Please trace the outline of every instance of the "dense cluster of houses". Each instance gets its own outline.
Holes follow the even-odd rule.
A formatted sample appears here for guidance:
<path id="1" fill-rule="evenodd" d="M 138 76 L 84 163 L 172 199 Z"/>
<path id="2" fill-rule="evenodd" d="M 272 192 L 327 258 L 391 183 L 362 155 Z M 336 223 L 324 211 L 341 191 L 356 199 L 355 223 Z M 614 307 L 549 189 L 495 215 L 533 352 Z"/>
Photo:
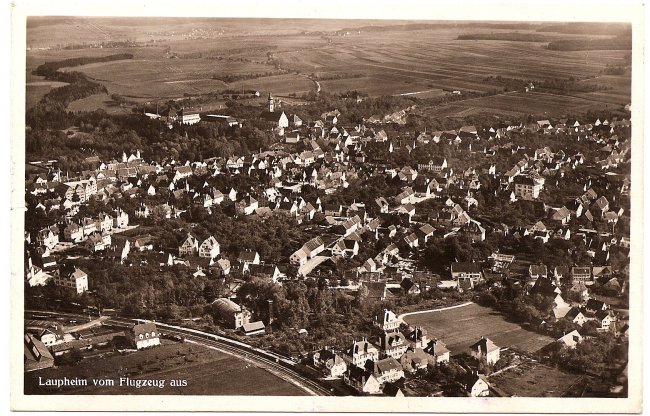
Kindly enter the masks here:
<path id="1" fill-rule="evenodd" d="M 466 237 L 473 243 L 484 241 L 490 232 L 520 237 L 531 236 L 545 244 L 554 239 L 583 238 L 591 260 L 589 264 L 568 265 L 549 273 L 545 264 L 530 265 L 529 276 L 516 276 L 531 283 L 529 291 L 554 295 L 553 319 L 568 317 L 579 325 L 595 320 L 600 330 L 608 330 L 617 319 L 605 305 L 597 308 L 587 289 L 594 281 L 624 293 L 625 283 L 609 264 L 609 249 L 615 246 L 629 251 L 629 238 L 614 231 L 619 218 L 628 215 L 618 201 L 629 194 L 630 176 L 610 171 L 630 159 L 629 120 L 608 120 L 583 123 L 576 120 L 540 121 L 530 124 L 503 124 L 478 128 L 469 125 L 456 130 L 417 133 L 413 138 L 389 137 L 378 121 L 352 126 L 341 126 L 339 110 L 327 112 L 311 122 L 277 109 L 272 95 L 262 116 L 279 141 L 269 149 L 244 156 L 180 162 L 176 160 L 145 161 L 139 151 L 122 154 L 121 160 L 103 161 L 92 155 L 85 162 L 94 168 L 70 175 L 54 168 L 27 177 L 26 190 L 35 202 L 27 208 L 59 219 L 43 229 L 26 232 L 26 281 L 31 285 L 43 285 L 52 278 L 56 284 L 83 293 L 89 289 L 89 276 L 80 269 L 63 267 L 65 255 L 58 252 L 80 246 L 124 264 L 132 251 L 149 251 L 158 256 L 160 266 L 184 265 L 197 275 L 219 278 L 261 276 L 281 285 L 290 264 L 298 268 L 298 277 L 308 277 L 324 263 L 359 257 L 361 265 L 345 272 L 345 279 L 361 283 L 372 299 L 382 300 L 393 293 L 417 293 L 441 282 L 415 268 L 413 256 L 433 238 Z M 126 238 L 118 234 L 143 220 L 180 218 L 192 208 L 211 213 L 215 206 L 232 206 L 231 215 L 261 222 L 272 215 L 290 219 L 297 225 L 312 223 L 318 218 L 317 236 L 313 234 L 277 265 L 264 260 L 257 252 L 243 249 L 238 253 L 222 253 L 220 243 L 212 236 L 198 240 L 190 230 L 177 246 L 145 234 Z M 449 353 L 440 341 L 429 339 L 422 327 L 401 332 L 395 316 L 389 311 L 378 322 L 384 332 L 374 344 L 364 339 L 340 354 L 326 348 L 314 355 L 314 364 L 363 392 L 393 391 L 393 382 L 414 371 L 449 359 Z M 493 196 L 509 201 L 530 200 L 543 217 L 539 222 L 511 227 L 474 217 L 473 210 L 480 203 L 476 197 L 485 177 L 500 183 Z M 412 155 L 420 147 L 441 142 L 483 157 L 480 165 L 457 171 L 447 158 L 440 156 L 411 166 L 391 167 L 369 148 L 376 145 L 390 153 L 402 148 Z M 471 290 L 479 283 L 508 275 L 515 256 L 496 253 L 480 262 L 453 262 L 447 284 L 462 291 Z M 398 194 L 378 195 L 371 201 L 337 204 L 303 196 L 303 187 L 313 187 L 328 196 L 348 187 L 353 179 L 363 180 L 378 175 L 401 186 Z M 528 132 L 563 136 L 597 146 L 596 157 L 552 148 L 524 149 L 513 144 L 510 137 Z M 557 187 L 561 179 L 581 165 L 590 165 L 600 174 L 578 179 L 584 193 L 568 199 L 560 206 L 550 206 L 539 199 L 543 190 Z M 250 313 L 229 299 L 216 299 L 214 315 L 228 326 L 249 334 L 264 332 L 264 323 L 251 321 Z M 131 212 L 120 209 L 94 217 L 80 216 L 80 208 L 92 201 L 135 200 L 137 208 Z M 572 289 L 583 296 L 584 304 L 570 304 L 561 299 L 558 279 L 571 279 Z M 215 180 L 222 175 L 254 178 L 247 187 L 219 189 Z M 202 121 L 198 114 L 183 111 L 165 115 L 171 123 L 195 124 Z M 494 157 L 498 154 L 522 156 L 510 169 L 499 172 Z M 479 342 L 485 356 L 493 350 L 493 343 Z M 417 215 L 418 205 L 427 201 L 428 215 Z M 611 226 L 611 232 L 596 231 L 596 223 Z M 236 296 L 237 280 L 231 282 L 231 297 Z M 378 250 L 373 248 L 378 240 L 389 241 Z M 608 190 L 599 195 L 593 188 Z"/>
<path id="2" fill-rule="evenodd" d="M 122 154 L 122 160 L 103 162 L 93 155 L 87 159 L 97 167 L 72 177 L 54 169 L 28 178 L 27 189 L 38 201 L 31 209 L 60 213 L 59 222 L 26 237 L 31 244 L 28 278 L 31 284 L 42 284 L 47 278 L 50 253 L 61 241 L 85 245 L 91 252 L 110 251 L 123 263 L 135 242 L 111 238 L 114 231 L 129 227 L 129 213 L 120 210 L 94 218 L 77 218 L 79 209 L 91 197 L 97 200 L 136 198 L 142 201 L 131 215 L 135 220 L 153 217 L 161 219 L 178 218 L 194 206 L 202 207 L 209 213 L 215 205 L 234 204 L 234 216 L 246 216 L 260 220 L 275 215 L 291 218 L 298 224 L 312 221 L 317 213 L 322 214 L 328 227 L 293 253 L 286 263 L 298 266 L 300 275 L 307 276 L 312 269 L 328 259 L 356 257 L 365 244 L 387 236 L 393 243 L 368 259 L 353 273 L 377 277 L 388 274 L 407 253 L 399 253 L 398 247 L 405 245 L 412 251 L 420 250 L 432 237 L 466 236 L 473 242 L 484 241 L 487 233 L 496 232 L 521 236 L 531 235 L 545 243 L 554 238 L 568 239 L 577 234 L 583 236 L 593 253 L 594 265 L 607 266 L 608 248 L 613 245 L 630 248 L 627 236 L 604 235 L 588 228 L 576 229 L 572 220 L 605 221 L 613 227 L 626 211 L 604 195 L 597 195 L 592 186 L 595 181 L 611 190 L 620 185 L 620 195 L 629 193 L 629 176 L 605 174 L 584 179 L 584 194 L 569 200 L 562 206 L 549 206 L 538 200 L 541 190 L 563 177 L 567 171 L 586 163 L 595 164 L 606 171 L 629 158 L 629 140 L 621 140 L 620 129 L 630 128 L 627 120 L 606 120 L 583 124 L 576 120 L 540 121 L 531 125 L 503 125 L 481 128 L 466 126 L 454 131 L 420 133 L 415 139 L 389 138 L 385 131 L 372 124 L 346 127 L 337 124 L 341 113 L 336 110 L 322 114 L 321 119 L 310 123 L 276 109 L 274 99 L 269 95 L 268 109 L 263 114 L 279 118 L 269 123 L 282 141 L 270 150 L 249 155 L 180 163 L 172 159 L 161 162 L 144 162 L 139 151 Z M 488 224 L 472 216 L 471 209 L 479 204 L 474 195 L 480 188 L 482 175 L 501 179 L 501 188 L 494 193 L 512 201 L 520 199 L 538 201 L 540 211 L 546 213 L 546 219 L 530 225 L 509 228 L 502 224 Z M 390 151 L 402 147 L 413 153 L 417 147 L 442 141 L 486 156 L 484 165 L 456 173 L 445 157 L 436 157 L 425 163 L 393 170 L 364 150 L 369 143 L 381 143 Z M 328 195 L 348 186 L 350 178 L 363 179 L 375 175 L 383 175 L 404 185 L 398 195 L 379 195 L 369 207 L 360 201 L 347 206 L 322 203 L 320 199 L 307 200 L 301 196 L 303 186 L 314 186 Z M 213 272 L 221 276 L 229 274 L 231 260 L 219 256 L 219 244 L 212 238 L 199 243 L 188 236 L 176 252 L 166 254 L 163 264 L 186 264 L 197 273 Z M 574 138 L 603 145 L 595 160 L 589 160 L 581 153 L 571 155 L 561 149 L 539 148 L 530 153 L 514 146 L 508 137 L 531 130 L 546 135 L 567 134 Z M 210 179 L 224 174 L 260 177 L 258 186 L 247 189 L 217 189 Z M 523 156 L 509 171 L 499 173 L 490 158 L 499 152 L 517 153 Z M 417 204 L 433 200 L 437 208 L 427 221 L 416 220 Z M 480 280 L 475 274 L 470 278 L 451 272 L 459 287 L 471 287 Z M 320 148 L 319 141 L 325 141 L 333 147 L 326 152 Z M 161 195 L 166 196 L 166 202 L 148 202 Z M 400 277 L 412 277 L 412 270 L 406 268 Z M 139 251 L 152 245 L 139 244 Z"/>
<path id="3" fill-rule="evenodd" d="M 432 366 L 449 364 L 450 352 L 440 340 L 428 337 L 426 329 L 419 327 L 409 327 L 390 310 L 384 310 L 384 314 L 375 318 L 375 324 L 380 333 L 375 339 L 369 340 L 365 338 L 353 342 L 350 347 L 340 352 L 326 346 L 312 354 L 313 366 L 317 368 L 328 378 L 342 378 L 344 383 L 362 394 L 404 395 L 399 386 L 406 376 L 427 370 Z M 478 361 L 490 366 L 494 365 L 500 358 L 501 348 L 485 337 L 481 337 L 478 341 L 470 346 L 467 353 Z M 459 383 L 466 394 L 475 397 L 489 395 L 489 385 L 484 377 L 476 371 L 469 370 Z"/>

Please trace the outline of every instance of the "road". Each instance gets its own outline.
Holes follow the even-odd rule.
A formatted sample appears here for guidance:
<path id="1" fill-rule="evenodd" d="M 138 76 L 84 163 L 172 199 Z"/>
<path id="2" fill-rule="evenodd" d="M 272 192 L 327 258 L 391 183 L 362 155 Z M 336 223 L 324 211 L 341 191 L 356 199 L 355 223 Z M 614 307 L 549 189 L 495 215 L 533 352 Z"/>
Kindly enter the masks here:
<path id="1" fill-rule="evenodd" d="M 315 381 L 308 378 L 300 374 L 296 371 L 270 359 L 255 354 L 245 349 L 234 346 L 221 341 L 210 339 L 206 337 L 195 335 L 179 330 L 172 329 L 165 327 L 160 329 L 166 333 L 181 336 L 187 341 L 231 355 L 263 368 L 271 373 L 300 388 L 308 394 L 315 396 L 329 396 L 331 393 Z M 68 313 L 61 313 L 50 311 L 35 311 L 31 310 L 26 312 L 54 318 L 61 316 L 66 317 L 75 317 L 79 319 L 87 319 L 87 316 Z M 126 318 L 113 317 L 108 319 L 104 319 L 104 323 L 125 327 L 131 327 L 134 322 Z"/>
<path id="2" fill-rule="evenodd" d="M 458 308 L 466 306 L 473 304 L 473 302 L 467 302 L 465 303 L 452 306 L 439 308 L 435 309 L 425 310 L 419 311 L 400 314 L 397 318 L 402 321 L 404 317 L 414 315 L 432 312 L 435 312 L 447 310 Z"/>
<path id="3" fill-rule="evenodd" d="M 314 83 L 316 88 L 316 92 L 317 94 L 321 92 L 321 87 L 320 83 L 316 80 L 310 77 L 309 75 L 300 73 L 302 74 L 298 74 L 308 79 Z"/>

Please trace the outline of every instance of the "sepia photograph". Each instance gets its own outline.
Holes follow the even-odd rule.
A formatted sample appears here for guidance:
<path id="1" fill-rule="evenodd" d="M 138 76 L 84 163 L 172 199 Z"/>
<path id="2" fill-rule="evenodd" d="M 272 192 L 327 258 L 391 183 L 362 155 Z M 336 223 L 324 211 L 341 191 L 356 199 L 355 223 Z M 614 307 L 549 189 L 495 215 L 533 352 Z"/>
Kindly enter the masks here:
<path id="1" fill-rule="evenodd" d="M 188 16 L 180 8 L 162 12 L 148 1 L 112 14 L 92 7 L 31 10 L 25 1 L 14 11 L 12 37 L 15 99 L 12 105 L 12 333 L 13 343 L 11 387 L 15 410 L 210 410 L 395 411 L 435 411 L 446 410 L 551 412 L 576 410 L 638 412 L 641 408 L 642 192 L 643 62 L 643 26 L 628 13 L 612 15 L 604 2 L 584 16 L 547 10 L 539 15 L 478 13 L 466 3 L 467 18 L 417 2 L 403 14 L 382 3 L 384 16 L 353 6 L 354 13 L 306 7 L 305 13 L 243 12 L 234 16 L 217 3 Z"/>

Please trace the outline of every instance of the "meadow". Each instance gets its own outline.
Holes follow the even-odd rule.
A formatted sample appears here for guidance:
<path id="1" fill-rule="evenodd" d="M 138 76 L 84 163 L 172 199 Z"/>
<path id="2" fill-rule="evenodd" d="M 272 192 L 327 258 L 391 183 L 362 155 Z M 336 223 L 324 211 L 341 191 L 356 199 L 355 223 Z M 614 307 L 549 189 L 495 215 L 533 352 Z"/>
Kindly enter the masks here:
<path id="1" fill-rule="evenodd" d="M 501 314 L 489 308 L 480 306 L 475 303 L 461 307 L 442 311 L 419 314 L 405 317 L 404 320 L 411 326 L 419 326 L 427 330 L 429 337 L 441 340 L 454 355 L 468 353 L 469 346 L 479 340 L 481 336 L 485 336 L 501 347 L 510 347 L 530 353 L 534 353 L 555 340 L 553 338 L 524 329 L 519 325 L 509 321 Z"/>
<path id="2" fill-rule="evenodd" d="M 555 117 L 565 114 L 599 108 L 604 105 L 623 105 L 624 103 L 614 97 L 609 99 L 603 98 L 598 98 L 597 93 L 577 93 L 570 95 L 559 95 L 547 93 L 531 92 L 511 92 L 490 96 L 470 99 L 439 106 L 422 108 L 417 112 L 436 117 L 462 117 L 470 115 L 486 114 L 507 116 L 518 116 L 530 114 L 536 114 L 542 116 Z"/>
<path id="3" fill-rule="evenodd" d="M 537 81 L 573 78 L 585 83 L 607 86 L 607 90 L 567 95 L 510 95 L 464 100 L 432 109 L 430 116 L 458 117 L 494 110 L 504 115 L 552 112 L 560 113 L 592 107 L 619 106 L 630 101 L 630 75 L 602 75 L 607 66 L 624 65 L 629 51 L 617 50 L 583 51 L 559 51 L 546 49 L 547 42 L 523 42 L 508 40 L 459 40 L 457 36 L 469 33 L 493 35 L 512 33 L 512 29 L 462 25 L 428 25 L 418 30 L 397 30 L 389 26 L 369 31 L 331 32 L 337 27 L 337 22 L 316 20 L 309 23 L 271 20 L 257 21 L 231 19 L 213 22 L 199 19 L 194 26 L 182 19 L 164 29 L 151 24 L 138 28 L 106 19 L 99 23 L 80 18 L 79 28 L 89 40 L 97 24 L 104 34 L 95 36 L 96 40 L 104 40 L 114 36 L 118 39 L 130 30 L 131 38 L 149 43 L 127 48 L 64 50 L 27 50 L 28 82 L 40 80 L 29 72 L 45 61 L 81 56 L 99 56 L 116 53 L 133 53 L 133 60 L 96 63 L 73 68 L 106 85 L 110 94 L 119 94 L 138 100 L 169 99 L 210 94 L 229 89 L 253 89 L 265 94 L 272 92 L 278 95 L 303 94 L 317 89 L 309 77 L 321 78 L 322 91 L 334 94 L 356 89 L 371 96 L 410 94 L 419 98 L 435 98 L 455 90 L 484 93 L 500 90 L 501 86 L 485 81 L 490 75 Z M 28 42 L 41 45 L 44 41 L 44 27 L 54 32 L 70 30 L 55 24 L 28 28 Z M 228 83 L 212 78 L 273 73 L 283 73 Z M 189 38 L 193 30 L 214 30 L 223 29 L 224 35 Z M 578 39 L 578 35 L 544 32 L 543 39 Z M 30 103 L 48 87 L 28 85 Z M 539 33 L 532 29 L 523 29 L 516 33 L 533 35 Z M 347 27 L 354 27 L 355 21 L 338 23 Z M 308 29 L 330 30 L 330 32 L 307 32 Z M 95 103 L 100 109 L 108 107 L 95 99 Z"/>
<path id="4" fill-rule="evenodd" d="M 165 345 L 124 355 L 116 355 L 105 358 L 89 358 L 74 366 L 45 369 L 25 374 L 25 394 L 174 394 L 197 395 L 289 395 L 294 396 L 305 395 L 304 391 L 265 370 L 246 361 L 218 351 L 195 344 L 179 344 L 165 341 Z M 38 377 L 47 378 L 79 377 L 88 379 L 90 384 L 86 387 L 71 387 L 52 390 L 38 385 Z M 167 380 L 164 388 L 152 387 L 137 388 L 118 385 L 120 376 L 135 379 Z M 94 387 L 90 379 L 100 377 L 117 381 L 113 387 Z M 187 380 L 187 387 L 170 387 L 170 380 Z"/>
<path id="5" fill-rule="evenodd" d="M 497 388 L 508 396 L 527 397 L 561 397 L 567 393 L 573 385 L 581 381 L 581 377 L 576 375 L 567 373 L 555 368 L 550 367 L 528 360 L 527 361 L 513 368 L 488 377 L 488 381 L 492 386 Z"/>

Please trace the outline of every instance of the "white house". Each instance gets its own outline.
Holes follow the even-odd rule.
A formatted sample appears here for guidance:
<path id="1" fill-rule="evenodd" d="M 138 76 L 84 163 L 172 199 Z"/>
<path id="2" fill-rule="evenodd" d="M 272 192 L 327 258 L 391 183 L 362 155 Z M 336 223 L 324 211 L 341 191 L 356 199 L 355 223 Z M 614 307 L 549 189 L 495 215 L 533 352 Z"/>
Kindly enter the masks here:
<path id="1" fill-rule="evenodd" d="M 156 327 L 155 323 L 151 322 L 146 323 L 134 325 L 133 330 L 134 339 L 136 346 L 138 350 L 155 346 L 160 345 L 160 335 Z"/>
<path id="2" fill-rule="evenodd" d="M 212 236 L 203 241 L 199 247 L 199 257 L 213 258 L 217 257 L 220 253 L 220 246 L 216 239 Z"/>

